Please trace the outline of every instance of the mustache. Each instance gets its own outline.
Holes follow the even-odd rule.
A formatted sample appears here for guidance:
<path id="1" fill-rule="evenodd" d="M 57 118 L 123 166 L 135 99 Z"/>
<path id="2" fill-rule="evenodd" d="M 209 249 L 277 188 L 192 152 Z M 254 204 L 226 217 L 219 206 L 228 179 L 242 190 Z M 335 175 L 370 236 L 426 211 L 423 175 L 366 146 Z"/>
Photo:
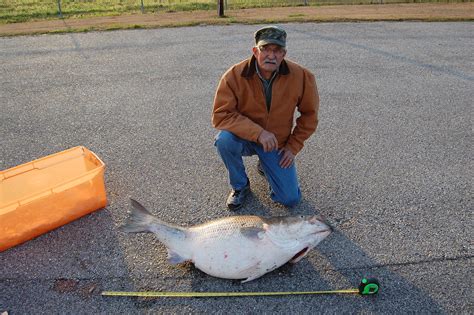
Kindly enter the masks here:
<path id="1" fill-rule="evenodd" d="M 265 59 L 264 62 L 266 64 L 276 64 L 276 61 L 275 60 L 271 60 Z"/>

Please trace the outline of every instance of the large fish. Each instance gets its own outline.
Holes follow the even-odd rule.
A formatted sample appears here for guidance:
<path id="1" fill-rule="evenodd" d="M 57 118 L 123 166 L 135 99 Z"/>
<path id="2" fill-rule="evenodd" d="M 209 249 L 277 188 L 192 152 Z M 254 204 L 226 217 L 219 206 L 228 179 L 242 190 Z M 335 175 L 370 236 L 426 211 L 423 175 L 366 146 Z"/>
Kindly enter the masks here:
<path id="1" fill-rule="evenodd" d="M 152 232 L 168 249 L 168 261 L 173 264 L 191 261 L 200 270 L 212 276 L 229 279 L 241 279 L 245 282 L 256 279 L 288 262 L 296 263 L 304 257 L 308 252 L 329 235 L 332 231 L 331 227 L 318 216 L 290 216 L 266 218 L 251 215 L 226 217 L 190 227 L 182 227 L 166 223 L 151 214 L 138 202 L 132 199 L 132 212 L 127 223 L 121 228 L 127 232 Z"/>

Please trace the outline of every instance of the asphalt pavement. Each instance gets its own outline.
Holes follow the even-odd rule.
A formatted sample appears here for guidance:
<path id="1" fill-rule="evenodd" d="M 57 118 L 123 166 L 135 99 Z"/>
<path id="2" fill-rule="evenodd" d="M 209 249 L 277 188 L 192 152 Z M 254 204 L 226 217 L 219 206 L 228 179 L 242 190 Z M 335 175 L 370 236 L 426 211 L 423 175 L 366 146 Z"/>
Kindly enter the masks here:
<path id="1" fill-rule="evenodd" d="M 215 132 L 210 123 L 212 100 L 220 76 L 232 65 L 249 56 L 257 25 L 211 26 L 0 38 L 0 170 L 79 145 L 89 148 L 106 163 L 107 207 L 0 254 L 0 310 L 10 314 L 79 313 L 252 313 L 383 313 L 473 313 L 472 281 L 473 241 L 472 223 L 473 133 L 472 107 L 474 96 L 474 23 L 375 22 L 359 23 L 284 24 L 288 34 L 288 58 L 308 67 L 316 76 L 321 99 L 320 126 L 296 160 L 304 200 L 291 210 L 271 202 L 267 182 L 256 172 L 256 157 L 245 159 L 253 193 L 239 214 L 255 214 L 265 216 L 320 213 L 335 226 L 336 231 L 299 263 L 282 267 L 254 281 L 247 283 L 210 277 L 188 264 L 173 266 L 166 262 L 166 249 L 150 234 L 125 234 L 118 229 L 128 215 L 131 197 L 141 202 L 163 220 L 186 226 L 233 214 L 226 209 L 225 200 L 229 190 L 226 171 L 213 146 Z M 377 296 L 337 295 L 228 298 L 159 298 L 101 297 L 101 291 L 305 291 L 354 288 L 364 276 L 378 277 L 382 288 Z"/>

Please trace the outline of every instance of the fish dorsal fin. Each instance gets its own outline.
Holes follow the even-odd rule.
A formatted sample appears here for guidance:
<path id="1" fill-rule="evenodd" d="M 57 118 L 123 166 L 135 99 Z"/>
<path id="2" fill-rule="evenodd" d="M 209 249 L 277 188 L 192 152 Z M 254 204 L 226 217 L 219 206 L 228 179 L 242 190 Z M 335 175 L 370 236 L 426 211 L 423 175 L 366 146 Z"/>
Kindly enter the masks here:
<path id="1" fill-rule="evenodd" d="M 252 240 L 261 240 L 264 238 L 266 230 L 265 224 L 264 223 L 263 227 L 245 227 L 240 229 L 240 231 L 243 236 Z"/>

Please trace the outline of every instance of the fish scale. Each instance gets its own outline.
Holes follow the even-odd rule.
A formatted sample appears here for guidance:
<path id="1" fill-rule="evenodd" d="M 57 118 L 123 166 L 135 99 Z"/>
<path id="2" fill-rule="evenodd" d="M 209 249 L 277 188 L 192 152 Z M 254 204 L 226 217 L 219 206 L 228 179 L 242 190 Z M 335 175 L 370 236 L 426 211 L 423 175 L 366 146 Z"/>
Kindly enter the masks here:
<path id="1" fill-rule="evenodd" d="M 217 220 L 195 226 L 189 228 L 189 232 L 195 234 L 195 237 L 222 237 L 226 235 L 230 235 L 235 234 L 235 230 L 241 230 L 247 228 L 263 228 L 263 222 L 261 218 L 256 216 L 240 216 L 238 217 L 230 217 Z"/>

